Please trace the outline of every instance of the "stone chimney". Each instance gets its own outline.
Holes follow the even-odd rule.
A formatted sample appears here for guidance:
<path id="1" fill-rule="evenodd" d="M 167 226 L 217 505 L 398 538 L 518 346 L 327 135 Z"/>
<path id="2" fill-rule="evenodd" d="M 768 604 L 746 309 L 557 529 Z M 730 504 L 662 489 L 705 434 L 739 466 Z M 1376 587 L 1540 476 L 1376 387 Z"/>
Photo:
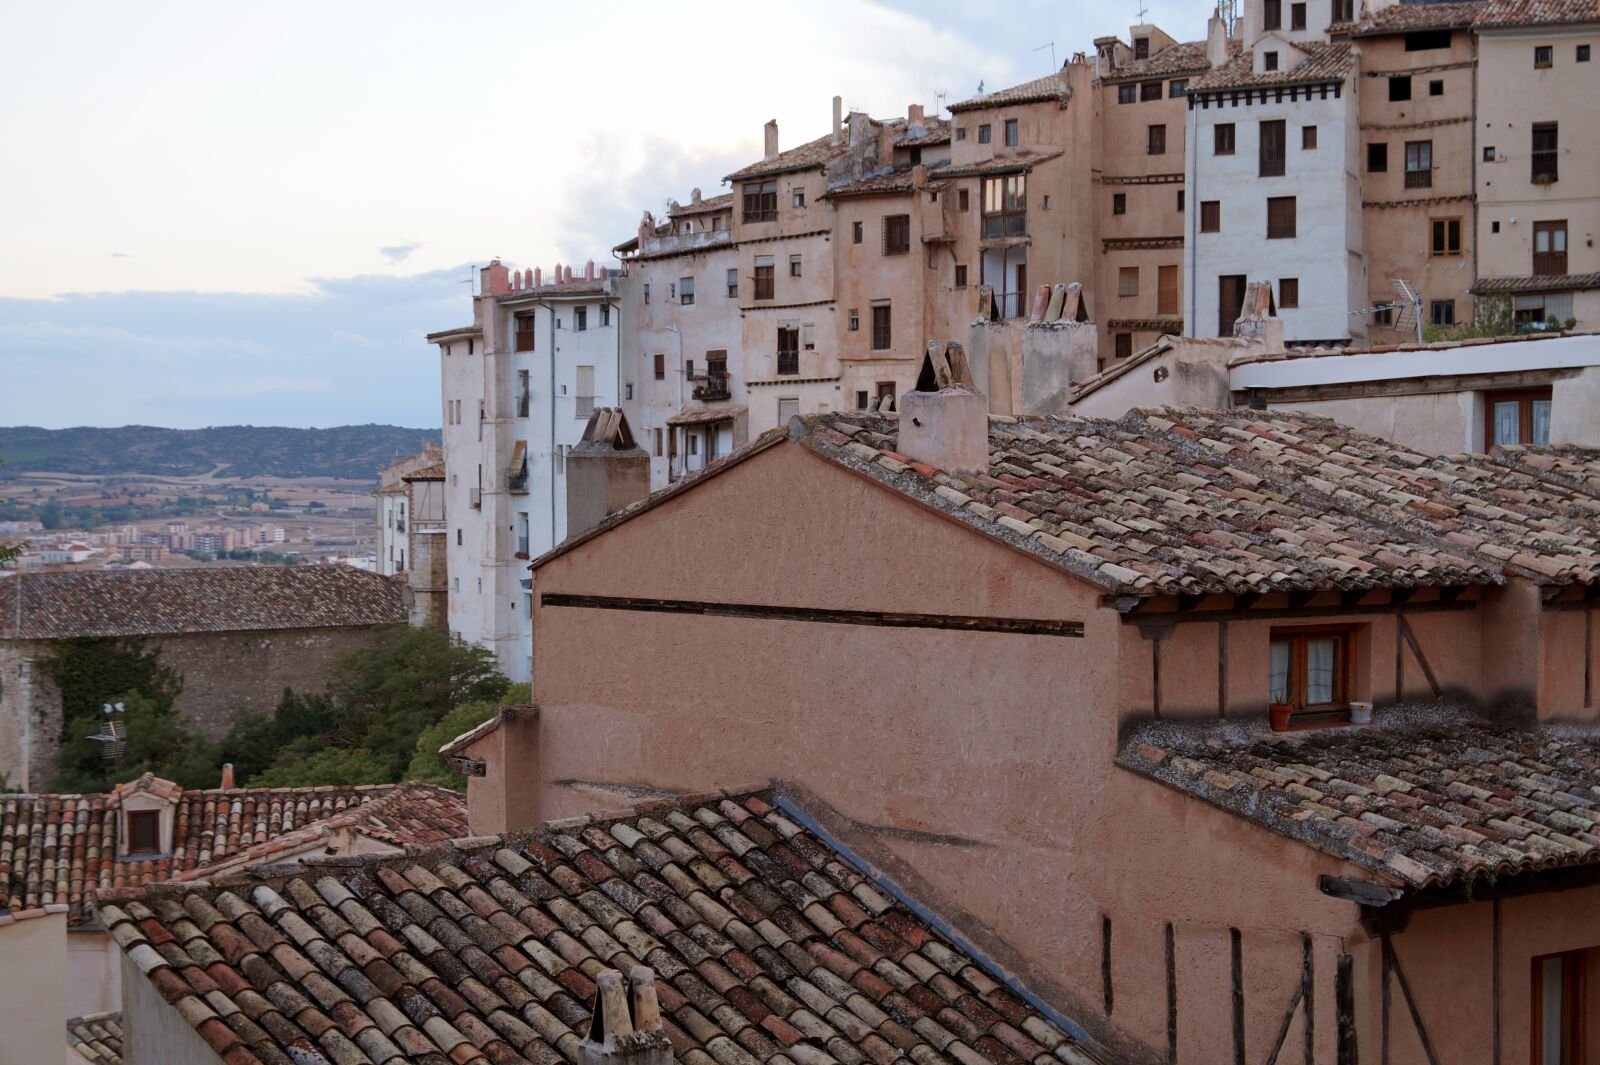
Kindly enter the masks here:
<path id="1" fill-rule="evenodd" d="M 842 96 L 834 95 L 832 102 L 832 110 L 831 143 L 836 146 L 841 143 L 843 136 Z"/>
<path id="2" fill-rule="evenodd" d="M 501 263 L 499 259 L 495 259 L 480 271 L 480 290 L 481 294 L 498 296 L 509 294 L 512 290 L 511 286 L 509 269 Z"/>
<path id="3" fill-rule="evenodd" d="M 777 120 L 773 119 L 766 123 L 764 129 L 764 160 L 774 159 L 779 153 L 778 127 Z"/>
<path id="4" fill-rule="evenodd" d="M 595 527 L 607 516 L 649 495 L 649 456 L 635 442 L 622 411 L 618 408 L 598 408 L 591 415 L 579 444 L 574 446 L 567 456 L 567 532 L 569 537 L 581 534 Z"/>
<path id="5" fill-rule="evenodd" d="M 702 191 L 698 186 L 691 189 L 691 205 L 698 205 L 702 203 Z"/>
<path id="6" fill-rule="evenodd" d="M 1219 12 L 1214 12 L 1208 20 L 1207 28 L 1206 57 L 1208 64 L 1215 69 L 1227 62 L 1230 57 L 1228 34 L 1228 27 Z"/>
<path id="7" fill-rule="evenodd" d="M 602 970 L 596 977 L 597 990 L 590 1027 L 578 1047 L 579 1065 L 670 1065 L 673 1059 L 672 1049 L 665 1032 L 654 982 L 656 974 L 648 967 L 639 964 L 628 973 L 628 987 L 624 988 L 622 972 L 612 969 Z"/>
<path id="8" fill-rule="evenodd" d="M 224 763 L 221 770 L 221 776 L 219 785 L 219 789 L 224 790 L 231 790 L 236 787 L 235 782 L 234 767 L 232 763 Z"/>
<path id="9" fill-rule="evenodd" d="M 1070 387 L 1098 373 L 1098 331 L 1089 314 L 1087 299 L 1080 284 L 1040 285 L 1034 295 L 1029 320 L 1023 331 L 1021 378 L 1021 414 L 1067 414 Z"/>
<path id="10" fill-rule="evenodd" d="M 963 347 L 952 341 L 942 347 L 936 342 L 929 343 L 915 389 L 904 394 L 900 400 L 898 450 L 914 460 L 948 473 L 986 472 L 989 466 L 988 405 L 986 397 L 976 389 Z"/>
<path id="11" fill-rule="evenodd" d="M 870 135 L 871 119 L 866 113 L 852 111 L 848 117 L 848 142 L 850 147 L 855 147 L 864 142 L 865 138 Z"/>
<path id="12" fill-rule="evenodd" d="M 907 119 L 908 127 L 917 127 L 925 125 L 925 113 L 923 105 L 919 104 L 912 104 L 908 106 Z"/>

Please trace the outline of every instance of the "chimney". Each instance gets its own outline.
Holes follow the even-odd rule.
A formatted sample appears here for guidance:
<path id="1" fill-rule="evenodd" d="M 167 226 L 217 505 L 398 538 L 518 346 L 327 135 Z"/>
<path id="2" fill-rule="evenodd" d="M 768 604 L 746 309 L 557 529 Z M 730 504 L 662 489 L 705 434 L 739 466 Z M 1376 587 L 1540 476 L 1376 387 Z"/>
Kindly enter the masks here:
<path id="1" fill-rule="evenodd" d="M 568 453 L 566 470 L 567 492 L 567 531 L 569 537 L 582 534 L 599 525 L 604 518 L 649 495 L 649 456 L 635 442 L 623 412 L 618 408 L 598 408 L 591 414 L 580 442 Z"/>
<path id="2" fill-rule="evenodd" d="M 584 279 L 591 281 L 595 279 L 595 265 L 593 260 L 587 260 L 585 266 Z"/>
<path id="3" fill-rule="evenodd" d="M 1213 68 L 1219 67 L 1228 61 L 1230 54 L 1227 25 L 1219 13 L 1215 12 L 1208 20 L 1206 50 L 1206 58 L 1209 65 Z"/>
<path id="4" fill-rule="evenodd" d="M 904 394 L 900 400 L 898 451 L 921 463 L 949 473 L 986 472 L 989 467 L 988 404 L 985 396 L 976 390 L 963 347 L 953 341 L 941 348 L 937 342 L 930 342 L 915 389 Z"/>
<path id="5" fill-rule="evenodd" d="M 469 832 L 480 836 L 537 829 L 542 822 L 540 708 L 532 705 L 500 706 L 496 717 L 442 746 L 438 752 L 450 767 L 467 778 L 467 819 Z"/>
<path id="6" fill-rule="evenodd" d="M 698 187 L 696 187 L 691 190 L 691 205 L 698 205 L 702 203 L 702 190 Z"/>
<path id="7" fill-rule="evenodd" d="M 656 974 L 648 967 L 639 964 L 628 973 L 628 987 L 624 988 L 622 972 L 612 969 L 602 970 L 596 978 L 597 989 L 590 1026 L 578 1049 L 579 1065 L 671 1065 L 673 1053 L 665 1032 L 654 982 Z"/>
<path id="8" fill-rule="evenodd" d="M 1248 283 L 1239 315 L 1234 324 L 1233 337 L 1238 339 L 1263 343 L 1267 351 L 1274 353 L 1284 351 L 1284 329 L 1282 320 L 1276 316 L 1276 301 L 1271 281 Z"/>
<path id="9" fill-rule="evenodd" d="M 537 267 L 533 269 L 533 285 L 536 289 L 542 285 L 542 269 Z"/>
<path id="10" fill-rule="evenodd" d="M 832 144 L 836 146 L 841 143 L 843 135 L 842 104 L 842 96 L 834 95 L 832 102 L 832 115 L 831 138 Z"/>
<path id="11" fill-rule="evenodd" d="M 848 142 L 850 147 L 855 147 L 862 143 L 869 134 L 871 122 L 870 117 L 865 113 L 852 111 L 848 117 Z"/>
<path id="12" fill-rule="evenodd" d="M 764 160 L 774 159 L 779 153 L 778 128 L 777 119 L 766 122 L 764 129 Z"/>
<path id="13" fill-rule="evenodd" d="M 923 105 L 919 104 L 911 104 L 908 108 L 908 112 L 907 116 L 908 126 L 914 127 L 925 125 L 925 114 Z"/>
<path id="14" fill-rule="evenodd" d="M 491 264 L 480 271 L 480 293 L 487 295 L 505 295 L 511 292 L 510 275 L 509 269 L 502 264 L 499 259 L 493 259 Z"/>
<path id="15" fill-rule="evenodd" d="M 224 763 L 221 770 L 221 776 L 219 787 L 222 790 L 231 790 L 235 788 L 234 767 L 232 763 Z"/>

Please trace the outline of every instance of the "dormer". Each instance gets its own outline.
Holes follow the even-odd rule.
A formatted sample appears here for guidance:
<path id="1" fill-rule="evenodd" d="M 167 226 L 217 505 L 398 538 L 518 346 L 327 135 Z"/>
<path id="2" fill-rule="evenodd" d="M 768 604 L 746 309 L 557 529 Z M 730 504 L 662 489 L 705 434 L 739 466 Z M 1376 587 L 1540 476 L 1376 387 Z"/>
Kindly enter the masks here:
<path id="1" fill-rule="evenodd" d="M 1178 43 L 1174 38 L 1153 24 L 1136 24 L 1130 27 L 1130 40 L 1132 44 L 1132 59 L 1136 61 L 1146 59 L 1156 55 Z"/>
<path id="2" fill-rule="evenodd" d="M 118 786 L 114 801 L 116 809 L 117 854 L 120 861 L 147 861 L 165 858 L 171 855 L 177 808 L 183 789 L 173 782 L 157 778 L 151 773 L 146 773 L 133 782 Z"/>
<path id="3" fill-rule="evenodd" d="M 1260 38 L 1253 49 L 1252 62 L 1253 73 L 1259 75 L 1291 71 L 1305 61 L 1307 53 L 1293 42 L 1277 34 L 1269 33 Z"/>

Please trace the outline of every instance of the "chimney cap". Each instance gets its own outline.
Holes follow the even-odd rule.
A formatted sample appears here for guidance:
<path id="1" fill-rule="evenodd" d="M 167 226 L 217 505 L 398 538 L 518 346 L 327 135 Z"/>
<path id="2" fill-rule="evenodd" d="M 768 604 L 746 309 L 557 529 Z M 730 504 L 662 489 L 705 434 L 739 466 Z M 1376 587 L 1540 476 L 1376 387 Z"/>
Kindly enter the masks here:
<path id="1" fill-rule="evenodd" d="M 622 973 L 614 969 L 603 970 L 596 977 L 597 990 L 589 1029 L 579 1045 L 579 1061 L 585 1065 L 668 1065 L 673 1057 L 661 1016 L 653 971 L 646 966 L 634 966 L 629 973 L 629 987 L 625 987 Z"/>

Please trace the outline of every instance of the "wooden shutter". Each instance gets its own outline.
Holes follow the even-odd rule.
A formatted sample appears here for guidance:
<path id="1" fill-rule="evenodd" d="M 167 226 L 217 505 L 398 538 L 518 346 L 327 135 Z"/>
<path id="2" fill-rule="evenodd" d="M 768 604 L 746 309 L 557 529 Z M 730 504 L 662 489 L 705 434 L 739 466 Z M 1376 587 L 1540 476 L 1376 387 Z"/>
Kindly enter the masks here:
<path id="1" fill-rule="evenodd" d="M 1179 313 L 1178 267 L 1174 265 L 1158 266 L 1158 302 L 1157 313 L 1164 315 Z"/>

